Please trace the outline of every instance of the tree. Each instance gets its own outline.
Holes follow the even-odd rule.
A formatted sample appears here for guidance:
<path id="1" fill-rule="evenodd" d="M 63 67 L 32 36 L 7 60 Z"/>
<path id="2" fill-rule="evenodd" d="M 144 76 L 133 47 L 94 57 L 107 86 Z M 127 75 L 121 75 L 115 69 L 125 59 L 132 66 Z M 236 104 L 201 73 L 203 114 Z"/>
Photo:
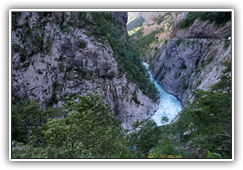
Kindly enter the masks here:
<path id="1" fill-rule="evenodd" d="M 78 96 L 78 100 L 68 99 L 64 107 L 70 111 L 70 113 L 67 118 L 61 119 L 62 118 L 49 120 L 47 124 L 47 129 L 44 133 L 45 138 L 48 144 L 54 148 L 59 148 L 60 151 L 65 158 L 78 158 L 86 152 L 90 154 L 91 157 L 102 158 L 122 158 L 128 156 L 128 151 L 125 142 L 124 134 L 124 130 L 115 118 L 114 114 L 110 110 L 107 104 L 105 104 L 102 98 L 96 92 L 93 94 L 88 94 L 85 96 Z"/>
<path id="2" fill-rule="evenodd" d="M 128 136 L 128 144 L 131 150 L 132 150 L 135 152 L 136 158 L 142 158 L 140 157 L 147 158 L 149 152 L 153 147 L 157 145 L 158 141 L 160 138 L 160 134 L 161 132 L 159 128 L 153 119 L 148 119 L 146 120 L 142 120 L 141 122 L 137 122 L 134 124 L 134 128 L 136 125 L 138 128 L 138 130 L 133 130 Z"/>
<path id="3" fill-rule="evenodd" d="M 39 136 L 37 140 L 34 142 L 41 142 L 38 140 L 42 140 L 41 137 L 41 127 L 43 123 L 46 123 L 47 117 L 46 119 L 46 114 L 43 108 L 42 108 L 36 103 L 32 100 L 28 99 L 15 104 L 12 104 L 12 140 L 14 140 L 20 142 L 28 142 L 28 137 L 31 135 Z"/>
<path id="4" fill-rule="evenodd" d="M 188 103 L 181 112 L 180 120 L 174 125 L 173 133 L 184 132 L 183 138 L 187 141 L 191 141 L 192 147 L 197 148 L 207 149 L 214 153 L 217 153 L 221 155 L 225 158 L 230 158 L 232 153 L 231 154 L 232 142 L 232 130 L 231 132 L 232 124 L 231 101 L 231 62 L 227 62 L 223 64 L 227 67 L 223 72 L 224 74 L 220 77 L 220 81 L 213 86 L 211 91 L 199 91 L 195 92 L 195 99 L 192 103 Z M 189 132 L 186 135 L 185 132 Z"/>

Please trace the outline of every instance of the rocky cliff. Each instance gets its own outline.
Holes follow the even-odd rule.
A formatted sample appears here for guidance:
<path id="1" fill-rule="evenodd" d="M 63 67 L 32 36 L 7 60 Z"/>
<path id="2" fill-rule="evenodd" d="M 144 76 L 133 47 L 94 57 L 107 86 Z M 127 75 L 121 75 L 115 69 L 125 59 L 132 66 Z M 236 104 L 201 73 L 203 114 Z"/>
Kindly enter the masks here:
<path id="1" fill-rule="evenodd" d="M 231 22 L 227 21 L 219 26 L 216 23 L 209 20 L 205 20 L 195 19 L 192 25 L 182 29 L 178 28 L 180 23 L 187 19 L 188 13 L 180 13 L 173 22 L 171 36 L 176 38 L 167 40 L 159 51 L 155 58 L 151 62 L 151 70 L 153 75 L 166 91 L 177 96 L 184 104 L 188 99 L 192 98 L 192 92 L 195 90 L 209 90 L 211 86 L 218 82 L 223 69 L 222 62 L 229 61 L 231 60 Z"/>
<path id="2" fill-rule="evenodd" d="M 231 28 L 230 13 L 213 13 L 177 12 L 141 12 L 140 17 L 144 17 L 144 23 L 143 21 L 140 37 L 135 37 L 134 41 L 134 45 L 139 44 L 139 41 L 146 38 L 152 37 L 145 47 L 141 47 L 140 51 L 144 50 L 142 54 L 142 59 L 150 64 L 150 69 L 154 77 L 162 85 L 163 89 L 179 98 L 183 104 L 189 99 L 192 99 L 192 92 L 198 89 L 209 90 L 210 86 L 218 82 L 221 72 L 224 68 L 221 63 L 222 62 L 231 60 Z"/>
<path id="3" fill-rule="evenodd" d="M 67 96 L 75 96 L 75 94 L 83 94 L 96 90 L 110 106 L 116 117 L 120 121 L 124 127 L 130 127 L 131 123 L 138 119 L 147 118 L 156 110 L 156 102 L 145 95 L 137 86 L 136 82 L 129 81 L 127 78 L 127 72 L 121 69 L 117 55 L 114 51 L 111 41 L 107 38 L 112 31 L 120 32 L 121 36 L 117 37 L 117 41 L 123 42 L 127 41 L 126 29 L 127 13 L 123 12 L 108 13 L 60 12 L 14 12 L 12 15 L 12 100 L 17 101 L 30 98 L 43 105 L 43 107 L 52 106 L 60 106 Z M 138 105 L 133 99 L 134 93 L 140 102 Z"/>
<path id="4" fill-rule="evenodd" d="M 222 62 L 231 60 L 231 46 L 225 47 L 225 43 L 224 40 L 200 39 L 181 39 L 175 38 L 170 40 L 167 44 L 162 47 L 159 52 L 155 58 L 151 63 L 150 68 L 153 75 L 161 85 L 162 85 L 163 89 L 179 98 L 183 104 L 192 97 L 191 95 L 194 90 L 209 90 L 209 87 L 213 85 L 219 81 L 219 78 L 222 73 L 221 72 L 224 68 L 221 63 Z"/>

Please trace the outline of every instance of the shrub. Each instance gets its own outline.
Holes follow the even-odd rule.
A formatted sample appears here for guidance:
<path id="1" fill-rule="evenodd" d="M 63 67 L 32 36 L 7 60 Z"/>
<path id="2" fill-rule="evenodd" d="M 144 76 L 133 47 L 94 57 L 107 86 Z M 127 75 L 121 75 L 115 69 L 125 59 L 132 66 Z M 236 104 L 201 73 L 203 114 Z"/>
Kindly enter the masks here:
<path id="1" fill-rule="evenodd" d="M 78 42 L 78 44 L 77 44 L 79 48 L 86 48 L 87 44 L 84 40 L 79 39 Z"/>
<path id="2" fill-rule="evenodd" d="M 225 38 L 224 41 L 224 47 L 222 48 L 227 49 L 231 43 L 231 40 L 227 38 Z"/>
<path id="3" fill-rule="evenodd" d="M 181 38 L 180 38 L 176 41 L 176 45 L 179 46 L 180 46 L 180 44 L 184 42 L 184 41 L 186 41 Z"/>
<path id="4" fill-rule="evenodd" d="M 134 100 L 135 103 L 139 105 L 140 103 L 139 99 L 138 101 L 136 90 L 135 89 L 132 95 L 132 98 L 130 99 Z"/>

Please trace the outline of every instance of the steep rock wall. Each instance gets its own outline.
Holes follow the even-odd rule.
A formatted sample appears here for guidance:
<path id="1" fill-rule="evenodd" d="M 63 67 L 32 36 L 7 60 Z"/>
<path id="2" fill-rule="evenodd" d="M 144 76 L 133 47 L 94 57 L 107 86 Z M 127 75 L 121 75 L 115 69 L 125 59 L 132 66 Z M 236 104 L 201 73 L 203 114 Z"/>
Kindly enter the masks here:
<path id="1" fill-rule="evenodd" d="M 187 19 L 188 12 L 141 12 L 139 16 L 144 18 L 142 31 L 144 37 L 150 34 L 157 29 L 154 39 L 143 49 L 147 50 L 141 56 L 142 60 L 150 64 L 150 69 L 153 75 L 166 91 L 174 95 L 180 99 L 183 104 L 189 99 L 192 99 L 192 92 L 198 89 L 209 90 L 210 86 L 218 82 L 221 72 L 224 68 L 221 64 L 221 62 L 231 60 L 231 20 L 220 26 L 214 22 L 207 20 L 200 20 L 198 17 L 192 24 L 185 28 L 179 29 L 180 24 L 186 17 Z M 197 16 L 194 14 L 189 17 Z"/>
<path id="2" fill-rule="evenodd" d="M 118 64 L 115 58 L 115 55 L 107 39 L 95 36 L 95 25 L 92 25 L 94 19 L 90 13 L 64 12 L 49 13 L 25 12 L 13 14 L 12 41 L 12 100 L 21 100 L 26 98 L 30 98 L 40 103 L 45 107 L 50 105 L 59 106 L 64 100 L 66 96 L 73 96 L 78 93 L 82 95 L 96 90 L 110 106 L 116 117 L 120 121 L 124 127 L 130 128 L 131 123 L 138 119 L 147 118 L 156 110 L 156 103 L 143 94 L 138 88 L 137 93 L 138 99 L 142 104 L 136 104 L 131 98 L 135 88 L 136 84 L 127 81 L 126 77 L 126 73 L 120 73 L 118 70 Z M 118 12 L 106 14 L 115 22 L 119 22 L 125 35 L 121 37 L 121 41 L 126 41 L 126 28 L 127 14 Z"/>
<path id="3" fill-rule="evenodd" d="M 174 38 L 161 48 L 155 59 L 151 62 L 150 67 L 152 74 L 162 86 L 163 89 L 179 98 L 182 102 L 184 104 L 188 99 L 192 99 L 192 92 L 195 90 L 209 90 L 211 86 L 218 82 L 221 72 L 225 67 L 220 63 L 224 61 L 229 61 L 231 58 L 231 46 L 225 47 L 225 43 L 223 40 L 201 39 L 183 39 Z"/>

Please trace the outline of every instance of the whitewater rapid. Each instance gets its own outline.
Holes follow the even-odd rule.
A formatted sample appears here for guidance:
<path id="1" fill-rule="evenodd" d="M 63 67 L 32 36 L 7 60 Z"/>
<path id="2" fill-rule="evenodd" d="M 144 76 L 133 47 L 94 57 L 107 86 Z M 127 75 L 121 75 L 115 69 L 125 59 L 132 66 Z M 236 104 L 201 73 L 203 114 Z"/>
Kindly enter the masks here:
<path id="1" fill-rule="evenodd" d="M 160 95 L 159 101 L 160 99 L 159 107 L 158 109 L 152 117 L 154 119 L 158 126 L 162 125 L 161 120 L 161 119 L 163 116 L 167 116 L 169 120 L 168 123 L 169 123 L 175 118 L 177 114 L 181 111 L 182 107 L 181 101 L 180 101 L 174 96 L 164 91 L 161 85 L 157 83 L 156 79 L 153 78 L 151 73 L 149 70 L 149 66 L 147 63 L 143 62 L 143 64 L 146 68 L 147 69 L 150 76 L 150 80 L 154 83 L 159 92 L 159 97 Z"/>

